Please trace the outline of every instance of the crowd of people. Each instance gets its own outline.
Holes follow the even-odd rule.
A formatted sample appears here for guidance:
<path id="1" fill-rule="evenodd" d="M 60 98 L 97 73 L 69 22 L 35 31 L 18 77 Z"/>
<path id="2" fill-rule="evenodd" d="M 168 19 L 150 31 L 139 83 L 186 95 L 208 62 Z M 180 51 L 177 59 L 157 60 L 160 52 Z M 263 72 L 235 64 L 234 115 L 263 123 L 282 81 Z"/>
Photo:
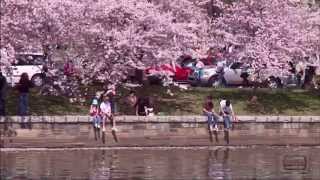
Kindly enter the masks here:
<path id="1" fill-rule="evenodd" d="M 113 97 L 117 94 L 116 93 L 114 86 L 112 88 L 108 88 L 107 92 L 97 92 L 94 98 L 92 99 L 90 109 L 90 113 L 93 125 L 96 130 L 100 130 L 101 127 L 103 132 L 105 132 L 106 124 L 107 120 L 111 122 L 113 131 L 118 131 L 115 127 L 115 121 L 114 117 L 116 104 Z M 218 131 L 218 123 L 221 118 L 226 132 L 232 128 L 232 122 L 238 121 L 234 111 L 230 99 L 222 99 L 219 104 L 219 110 L 215 111 L 214 103 L 212 96 L 207 96 L 203 105 L 203 114 L 207 117 L 208 127 L 210 131 Z M 130 91 L 125 99 L 126 105 L 126 115 L 147 116 L 154 116 L 154 104 L 152 98 L 148 97 L 138 97 L 135 91 Z"/>

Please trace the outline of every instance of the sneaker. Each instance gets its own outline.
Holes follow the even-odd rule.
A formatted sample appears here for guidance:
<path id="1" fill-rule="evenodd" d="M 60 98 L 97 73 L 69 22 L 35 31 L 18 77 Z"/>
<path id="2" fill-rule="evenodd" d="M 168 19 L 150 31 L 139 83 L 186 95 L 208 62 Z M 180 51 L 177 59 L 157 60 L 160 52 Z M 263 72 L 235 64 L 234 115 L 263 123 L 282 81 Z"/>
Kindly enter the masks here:
<path id="1" fill-rule="evenodd" d="M 112 131 L 118 132 L 117 131 L 119 130 L 115 127 L 112 127 Z"/>
<path id="2" fill-rule="evenodd" d="M 214 130 L 217 131 L 219 131 L 218 126 L 216 124 Z"/>

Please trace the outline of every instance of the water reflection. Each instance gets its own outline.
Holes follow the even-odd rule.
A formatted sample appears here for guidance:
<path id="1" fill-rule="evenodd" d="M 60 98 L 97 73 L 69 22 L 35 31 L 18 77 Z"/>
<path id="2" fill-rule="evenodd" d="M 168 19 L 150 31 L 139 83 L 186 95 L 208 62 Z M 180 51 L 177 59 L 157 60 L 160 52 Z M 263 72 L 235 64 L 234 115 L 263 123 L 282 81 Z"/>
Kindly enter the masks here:
<path id="1" fill-rule="evenodd" d="M 221 150 L 216 149 L 218 150 L 209 151 L 208 168 L 208 177 L 218 179 L 231 179 L 231 170 L 228 166 L 229 152 L 230 151 L 228 147 L 227 149 L 221 151 Z M 219 150 L 220 151 L 220 155 L 219 152 Z"/>
<path id="2" fill-rule="evenodd" d="M 32 179 L 44 179 L 48 178 L 53 179 L 129 179 L 296 179 L 297 177 L 303 179 L 317 179 L 320 175 L 320 164 L 319 149 L 315 148 L 271 148 L 267 147 L 253 148 L 238 148 L 229 147 L 225 148 L 217 148 L 212 150 L 206 149 L 145 149 L 135 150 L 129 149 L 107 150 L 84 150 L 42 151 L 1 152 L 0 175 L 0 179 L 23 179 L 27 178 Z"/>

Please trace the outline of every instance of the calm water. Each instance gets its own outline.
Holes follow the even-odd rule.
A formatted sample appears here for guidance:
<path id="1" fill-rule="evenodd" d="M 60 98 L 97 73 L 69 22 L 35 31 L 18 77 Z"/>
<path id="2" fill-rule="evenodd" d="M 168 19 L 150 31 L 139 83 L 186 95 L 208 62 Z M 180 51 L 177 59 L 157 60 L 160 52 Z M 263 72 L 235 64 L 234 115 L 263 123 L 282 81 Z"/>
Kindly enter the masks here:
<path id="1" fill-rule="evenodd" d="M 0 175 L 1 179 L 166 179 L 274 179 L 320 179 L 320 148 L 302 147 L 293 147 L 289 148 L 281 147 L 234 148 L 219 147 L 221 148 L 171 148 L 119 149 L 62 150 L 30 151 L 1 151 Z"/>

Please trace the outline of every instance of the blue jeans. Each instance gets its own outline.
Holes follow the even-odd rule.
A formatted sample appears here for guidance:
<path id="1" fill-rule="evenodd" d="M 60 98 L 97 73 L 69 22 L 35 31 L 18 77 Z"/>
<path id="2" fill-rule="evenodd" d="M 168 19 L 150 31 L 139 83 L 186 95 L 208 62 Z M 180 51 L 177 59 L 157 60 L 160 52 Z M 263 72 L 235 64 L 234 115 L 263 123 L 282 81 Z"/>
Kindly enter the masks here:
<path id="1" fill-rule="evenodd" d="M 112 101 L 114 102 L 111 102 L 111 110 L 112 114 L 114 114 L 118 111 L 117 110 L 116 102 Z"/>
<path id="2" fill-rule="evenodd" d="M 93 126 L 95 127 L 96 124 L 99 124 L 100 126 L 101 122 L 101 116 L 93 116 L 92 118 Z"/>
<path id="3" fill-rule="evenodd" d="M 225 115 L 224 117 L 223 115 L 224 125 L 225 130 L 226 129 L 230 129 L 232 126 L 232 121 L 231 123 L 232 116 L 230 115 Z"/>
<path id="4" fill-rule="evenodd" d="M 28 93 L 21 93 L 19 99 L 19 114 L 22 116 L 27 115 L 28 109 Z"/>
<path id="5" fill-rule="evenodd" d="M 197 69 L 198 73 L 198 75 L 197 80 L 200 81 L 201 81 L 201 78 L 203 74 L 203 70 L 204 69 L 201 68 Z"/>
<path id="6" fill-rule="evenodd" d="M 210 125 L 211 127 L 211 124 L 214 128 L 217 124 L 217 117 L 211 112 L 209 113 L 205 113 L 205 114 L 207 117 L 207 121 L 208 125 Z"/>

